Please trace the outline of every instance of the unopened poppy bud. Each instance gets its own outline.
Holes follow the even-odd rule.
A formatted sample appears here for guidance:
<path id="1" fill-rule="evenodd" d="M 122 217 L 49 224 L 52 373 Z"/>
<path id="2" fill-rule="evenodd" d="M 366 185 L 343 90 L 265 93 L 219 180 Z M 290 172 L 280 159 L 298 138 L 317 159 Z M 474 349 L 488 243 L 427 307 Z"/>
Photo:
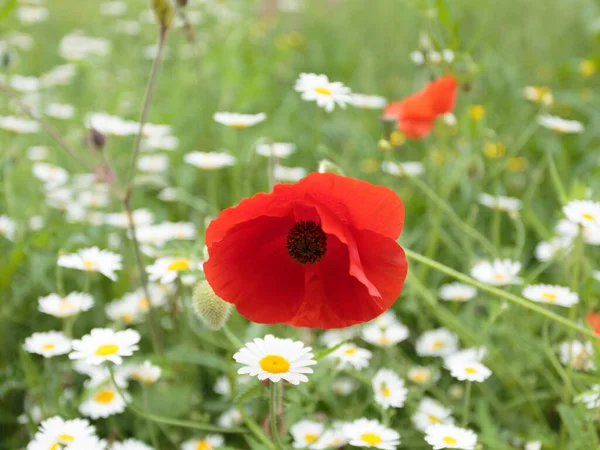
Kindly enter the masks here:
<path id="1" fill-rule="evenodd" d="M 161 27 L 165 29 L 169 28 L 173 20 L 173 12 L 168 0 L 152 0 L 152 6 L 158 21 L 160 23 Z"/>
<path id="2" fill-rule="evenodd" d="M 88 139 L 88 143 L 93 150 L 100 151 L 103 149 L 106 143 L 106 138 L 104 134 L 93 128 L 91 128 Z"/>
<path id="3" fill-rule="evenodd" d="M 332 162 L 328 160 L 324 159 L 319 162 L 318 171 L 320 173 L 334 173 L 340 175 L 344 175 L 343 171 L 339 166 Z"/>
<path id="4" fill-rule="evenodd" d="M 196 314 L 211 330 L 219 330 L 226 322 L 229 317 L 231 309 L 231 305 L 217 296 L 207 281 L 202 281 L 196 285 L 193 293 L 192 300 L 193 307 Z"/>

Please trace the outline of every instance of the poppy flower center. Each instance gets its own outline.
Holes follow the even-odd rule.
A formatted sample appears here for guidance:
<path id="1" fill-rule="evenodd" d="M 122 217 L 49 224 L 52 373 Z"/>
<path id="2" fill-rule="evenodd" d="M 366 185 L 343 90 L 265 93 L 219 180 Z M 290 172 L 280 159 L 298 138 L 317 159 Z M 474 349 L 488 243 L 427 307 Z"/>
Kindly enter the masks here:
<path id="1" fill-rule="evenodd" d="M 295 261 L 301 264 L 313 264 L 320 261 L 325 255 L 327 248 L 327 237 L 320 225 L 313 221 L 300 221 L 293 226 L 288 233 L 286 246 L 289 256 Z"/>

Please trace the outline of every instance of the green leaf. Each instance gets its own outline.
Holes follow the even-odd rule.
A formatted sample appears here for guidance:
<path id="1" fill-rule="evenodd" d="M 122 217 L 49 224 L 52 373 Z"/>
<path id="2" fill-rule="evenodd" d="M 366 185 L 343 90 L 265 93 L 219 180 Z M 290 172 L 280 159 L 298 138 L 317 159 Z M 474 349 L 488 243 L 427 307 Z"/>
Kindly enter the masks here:
<path id="1" fill-rule="evenodd" d="M 236 396 L 232 403 L 239 405 L 250 400 L 260 396 L 263 391 L 264 386 L 262 383 L 258 383 Z"/>
<path id="2" fill-rule="evenodd" d="M 314 359 L 318 361 L 326 357 L 337 350 L 338 349 L 345 344 L 349 342 L 349 340 L 345 340 L 329 348 L 325 349 L 324 349 L 316 353 Z"/>
<path id="3" fill-rule="evenodd" d="M 175 361 L 187 363 L 215 369 L 224 372 L 228 370 L 228 365 L 224 358 L 211 353 L 195 349 L 186 344 L 182 344 L 171 349 L 166 353 L 166 360 Z"/>

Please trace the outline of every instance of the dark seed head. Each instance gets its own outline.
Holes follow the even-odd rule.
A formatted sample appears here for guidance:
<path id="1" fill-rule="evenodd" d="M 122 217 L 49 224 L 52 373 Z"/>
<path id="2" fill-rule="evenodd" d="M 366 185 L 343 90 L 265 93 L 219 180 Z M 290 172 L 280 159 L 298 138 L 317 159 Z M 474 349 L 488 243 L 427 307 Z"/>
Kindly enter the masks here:
<path id="1" fill-rule="evenodd" d="M 290 257 L 295 261 L 301 264 L 313 264 L 320 261 L 324 256 L 327 249 L 327 237 L 320 225 L 313 221 L 300 221 L 293 226 L 290 230 L 287 237 L 287 250 Z"/>

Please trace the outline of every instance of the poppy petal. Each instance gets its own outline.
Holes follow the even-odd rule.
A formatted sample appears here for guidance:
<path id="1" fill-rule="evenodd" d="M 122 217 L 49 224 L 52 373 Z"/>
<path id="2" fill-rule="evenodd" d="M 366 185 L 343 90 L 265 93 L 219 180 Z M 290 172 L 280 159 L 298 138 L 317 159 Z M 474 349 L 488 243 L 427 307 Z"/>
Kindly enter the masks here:
<path id="1" fill-rule="evenodd" d="M 237 225 L 230 229 L 223 239 L 209 247 L 210 257 L 204 265 L 204 272 L 209 283 L 219 297 L 235 305 L 239 313 L 255 323 L 277 323 L 289 321 L 296 313 L 304 298 L 304 275 L 303 266 L 292 260 L 287 253 L 286 238 L 290 228 L 296 223 L 292 216 L 283 218 L 263 216 Z"/>
<path id="2" fill-rule="evenodd" d="M 402 202 L 396 193 L 387 187 L 379 186 L 363 181 L 330 173 L 311 173 L 295 186 L 304 190 L 306 196 L 316 203 L 324 206 L 344 222 L 360 230 L 369 230 L 395 240 L 400 234 L 404 220 L 404 208 Z"/>
<path id="3" fill-rule="evenodd" d="M 434 111 L 438 115 L 449 113 L 454 109 L 456 100 L 458 84 L 457 80 L 451 75 L 447 75 L 432 82 L 426 87 L 426 96 L 431 99 Z"/>

